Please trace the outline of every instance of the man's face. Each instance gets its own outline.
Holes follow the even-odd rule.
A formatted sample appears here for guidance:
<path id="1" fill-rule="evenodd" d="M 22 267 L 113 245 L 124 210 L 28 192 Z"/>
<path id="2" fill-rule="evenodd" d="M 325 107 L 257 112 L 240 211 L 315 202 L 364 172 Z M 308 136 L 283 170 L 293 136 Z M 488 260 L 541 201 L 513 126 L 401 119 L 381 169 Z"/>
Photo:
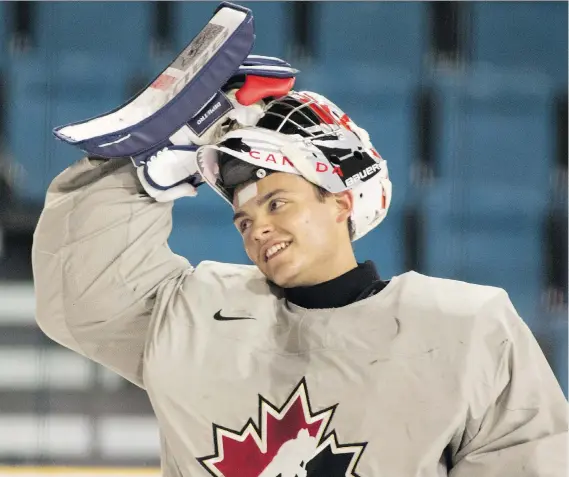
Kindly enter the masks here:
<path id="1" fill-rule="evenodd" d="M 243 239 L 247 255 L 270 280 L 282 287 L 308 286 L 330 280 L 356 266 L 346 225 L 352 205 L 352 200 L 349 192 L 319 200 L 314 185 L 297 175 L 285 173 L 274 173 L 256 182 L 239 188 L 235 193 L 233 205 L 235 209 L 234 222 Z"/>

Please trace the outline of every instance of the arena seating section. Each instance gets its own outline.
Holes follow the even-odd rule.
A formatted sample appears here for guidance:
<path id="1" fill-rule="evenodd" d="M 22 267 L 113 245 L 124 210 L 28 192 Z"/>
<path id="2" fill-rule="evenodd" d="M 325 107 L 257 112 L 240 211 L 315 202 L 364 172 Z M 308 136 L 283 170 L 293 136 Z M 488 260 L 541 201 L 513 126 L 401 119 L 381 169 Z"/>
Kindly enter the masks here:
<path id="1" fill-rule="evenodd" d="M 358 259 L 373 259 L 385 279 L 413 268 L 427 274 L 503 287 L 541 343 L 567 391 L 567 321 L 563 314 L 543 306 L 547 289 L 545 237 L 546 219 L 553 214 L 567 214 L 553 186 L 561 173 L 556 155 L 555 101 L 567 91 L 567 3 L 559 2 L 470 2 L 470 50 L 465 62 L 455 65 L 434 63 L 430 48 L 430 11 L 428 2 L 317 2 L 313 25 L 314 55 L 296 60 L 302 71 L 296 86 L 327 95 L 368 131 L 377 149 L 387 159 L 394 188 L 392 209 L 382 226 L 355 244 Z M 156 2 L 37 2 L 32 13 L 30 44 L 20 48 L 14 40 L 11 2 L 0 2 L 0 82 L 2 90 L 0 145 L 14 172 L 13 185 L 16 200 L 41 205 L 50 179 L 82 155 L 80 151 L 56 141 L 50 131 L 55 126 L 101 114 L 119 105 L 152 79 L 200 29 L 216 4 L 209 2 L 171 2 L 171 48 L 154 54 L 152 32 Z M 169 246 L 196 264 L 204 259 L 248 263 L 239 236 L 231 224 L 231 211 L 216 194 L 202 187 L 198 199 L 177 201 L 174 210 L 175 223 Z M 254 9 L 257 28 L 255 53 L 281 56 L 295 62 L 291 41 L 292 7 L 288 2 L 245 2 Z M 428 91 L 431 99 L 430 139 L 434 153 L 427 164 L 419 152 L 418 99 L 421 92 Z"/>

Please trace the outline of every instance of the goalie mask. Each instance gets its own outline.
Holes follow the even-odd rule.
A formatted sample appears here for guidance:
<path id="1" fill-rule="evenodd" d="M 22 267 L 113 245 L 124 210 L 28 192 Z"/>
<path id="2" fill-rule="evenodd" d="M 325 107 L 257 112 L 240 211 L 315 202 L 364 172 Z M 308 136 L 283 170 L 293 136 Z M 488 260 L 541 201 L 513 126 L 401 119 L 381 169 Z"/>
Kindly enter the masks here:
<path id="1" fill-rule="evenodd" d="M 214 145 L 202 146 L 198 152 L 198 167 L 204 180 L 233 207 L 233 193 L 236 187 L 251 180 L 258 180 L 273 172 L 285 172 L 300 175 L 312 183 L 332 193 L 336 193 L 351 190 L 353 194 L 353 208 L 351 217 L 354 230 L 353 241 L 357 240 L 379 224 L 386 216 L 391 200 L 391 186 L 386 163 L 373 147 L 366 131 L 358 126 L 335 105 L 317 93 L 291 91 L 288 95 L 269 101 L 264 107 L 264 115 L 255 126 L 230 130 Z"/>

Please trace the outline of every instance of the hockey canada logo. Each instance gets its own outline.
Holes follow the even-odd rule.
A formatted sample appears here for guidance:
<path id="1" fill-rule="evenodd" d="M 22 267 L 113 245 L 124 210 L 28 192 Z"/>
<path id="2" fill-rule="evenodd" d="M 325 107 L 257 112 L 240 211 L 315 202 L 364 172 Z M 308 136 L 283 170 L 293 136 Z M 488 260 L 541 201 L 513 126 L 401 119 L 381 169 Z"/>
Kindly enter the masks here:
<path id="1" fill-rule="evenodd" d="M 257 425 L 251 418 L 241 431 L 232 430 L 213 424 L 215 451 L 213 455 L 197 459 L 211 476 L 220 477 L 360 477 L 356 472 L 357 463 L 365 448 L 366 443 L 349 444 L 339 444 L 336 432 L 328 429 L 337 405 L 313 413 L 304 377 L 280 409 L 259 395 L 259 420 Z"/>

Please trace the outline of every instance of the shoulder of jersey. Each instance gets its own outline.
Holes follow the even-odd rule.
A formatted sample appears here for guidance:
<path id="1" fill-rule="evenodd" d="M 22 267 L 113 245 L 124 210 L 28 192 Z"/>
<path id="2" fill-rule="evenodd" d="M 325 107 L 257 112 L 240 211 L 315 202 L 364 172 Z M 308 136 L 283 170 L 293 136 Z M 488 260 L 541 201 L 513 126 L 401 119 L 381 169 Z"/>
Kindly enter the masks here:
<path id="1" fill-rule="evenodd" d="M 501 288 L 490 286 L 475 284 L 457 280 L 434 277 L 425 275 L 415 272 L 408 272 L 399 277 L 397 286 L 399 290 L 399 302 L 405 306 L 413 306 L 424 312 L 439 315 L 460 316 L 471 317 L 477 313 L 490 302 L 499 297 L 507 297 L 506 292 Z"/>

